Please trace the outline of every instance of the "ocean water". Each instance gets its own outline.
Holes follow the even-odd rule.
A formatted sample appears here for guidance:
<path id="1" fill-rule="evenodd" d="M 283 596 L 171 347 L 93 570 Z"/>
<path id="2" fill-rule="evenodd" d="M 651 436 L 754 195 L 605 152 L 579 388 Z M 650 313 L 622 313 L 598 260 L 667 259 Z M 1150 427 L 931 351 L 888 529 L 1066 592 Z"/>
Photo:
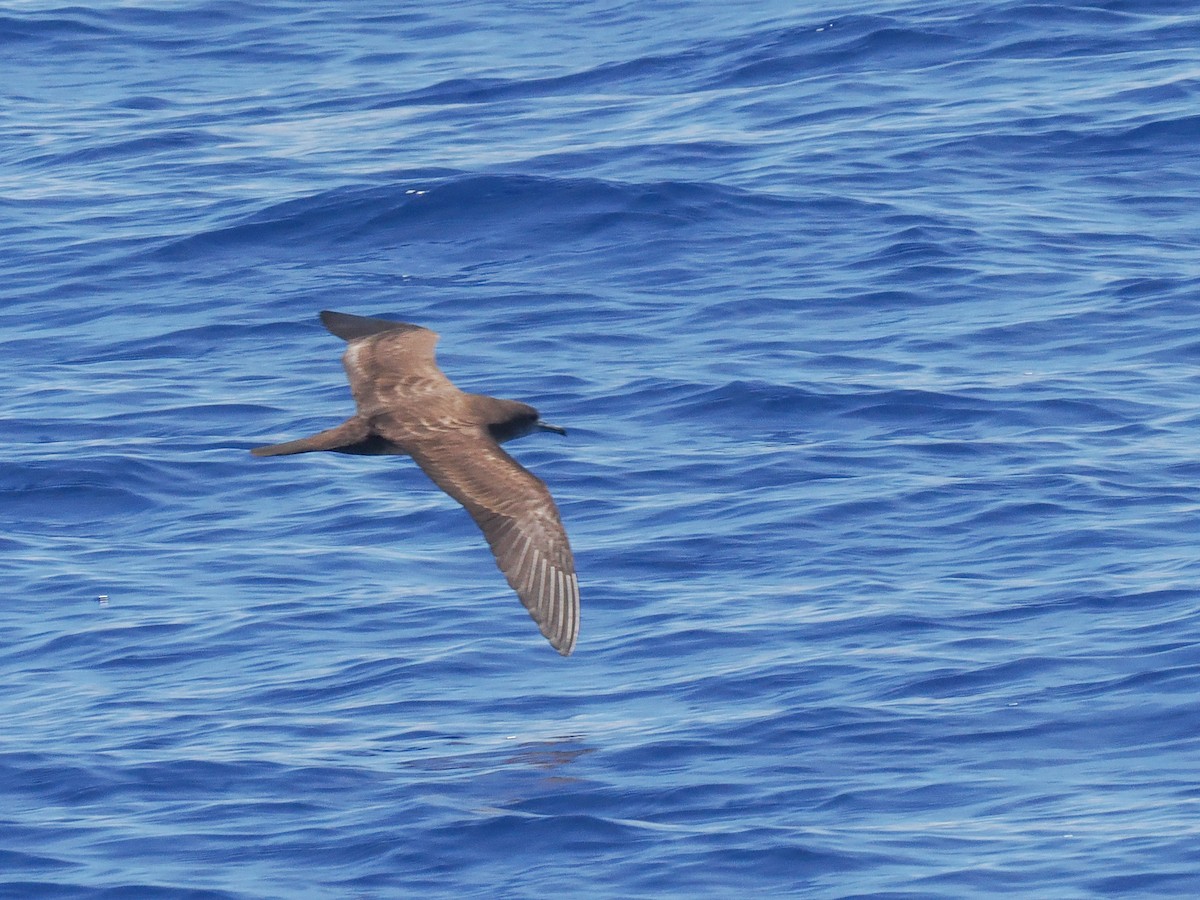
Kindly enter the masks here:
<path id="1" fill-rule="evenodd" d="M 319 4 L 206 1 L 150 4 L 11 3 L 0 14 L 0 419 L 4 436 L 0 478 L 0 897 L 985 897 L 1197 896 L 1200 870 L 1200 15 L 1175 2 L 565 3 Z M 510 449 L 553 490 L 574 545 L 584 604 L 579 647 L 565 660 L 548 647 L 504 582 L 468 516 L 405 459 L 313 455 L 260 461 L 246 451 L 338 423 L 351 409 L 337 341 L 315 319 L 323 307 L 416 322 L 441 332 L 440 363 L 462 388 L 529 401 L 570 434 L 529 436 Z"/>

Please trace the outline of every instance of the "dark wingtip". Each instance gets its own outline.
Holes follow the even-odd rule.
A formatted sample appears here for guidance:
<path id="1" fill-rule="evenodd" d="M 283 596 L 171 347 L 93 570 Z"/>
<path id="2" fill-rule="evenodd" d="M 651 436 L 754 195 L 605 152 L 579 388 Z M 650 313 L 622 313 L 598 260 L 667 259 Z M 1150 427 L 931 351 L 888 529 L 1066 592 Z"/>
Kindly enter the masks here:
<path id="1" fill-rule="evenodd" d="M 319 314 L 322 324 L 334 335 L 347 341 L 351 341 L 387 331 L 415 327 L 405 323 L 353 315 L 323 309 Z"/>

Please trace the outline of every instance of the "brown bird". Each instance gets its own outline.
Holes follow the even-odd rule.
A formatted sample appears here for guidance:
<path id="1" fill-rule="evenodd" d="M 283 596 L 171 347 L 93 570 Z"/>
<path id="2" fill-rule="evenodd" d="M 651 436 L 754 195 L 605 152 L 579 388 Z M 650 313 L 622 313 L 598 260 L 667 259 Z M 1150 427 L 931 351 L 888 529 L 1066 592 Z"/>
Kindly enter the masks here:
<path id="1" fill-rule="evenodd" d="M 569 655 L 575 647 L 579 626 L 579 590 L 570 545 L 555 504 L 545 484 L 506 453 L 499 444 L 539 430 L 566 434 L 565 429 L 543 422 L 537 410 L 524 403 L 460 391 L 436 365 L 434 350 L 439 334 L 411 324 L 324 311 L 320 320 L 330 332 L 348 342 L 343 361 L 358 411 L 341 425 L 302 439 L 252 450 L 254 456 L 273 456 L 319 451 L 374 455 L 410 455 L 435 484 L 465 507 L 485 535 L 500 569 L 544 635 L 561 655 Z"/>

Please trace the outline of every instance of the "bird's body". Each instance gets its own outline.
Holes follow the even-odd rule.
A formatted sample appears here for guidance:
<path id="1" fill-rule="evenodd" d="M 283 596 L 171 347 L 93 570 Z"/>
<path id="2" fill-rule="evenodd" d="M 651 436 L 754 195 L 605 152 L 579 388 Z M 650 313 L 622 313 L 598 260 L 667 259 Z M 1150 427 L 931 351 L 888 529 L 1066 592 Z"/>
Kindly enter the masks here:
<path id="1" fill-rule="evenodd" d="M 579 594 L 572 553 L 554 501 L 544 483 L 520 465 L 500 447 L 500 443 L 540 430 L 566 432 L 541 421 L 536 409 L 524 403 L 462 392 L 438 369 L 433 352 L 439 335 L 420 326 L 326 311 L 320 317 L 329 331 L 349 342 L 343 360 L 357 408 L 356 413 L 340 425 L 306 438 L 252 450 L 257 457 L 321 451 L 374 455 L 409 454 L 432 480 L 467 509 L 486 537 L 499 566 L 544 635 L 562 655 L 572 653 L 579 629 Z"/>

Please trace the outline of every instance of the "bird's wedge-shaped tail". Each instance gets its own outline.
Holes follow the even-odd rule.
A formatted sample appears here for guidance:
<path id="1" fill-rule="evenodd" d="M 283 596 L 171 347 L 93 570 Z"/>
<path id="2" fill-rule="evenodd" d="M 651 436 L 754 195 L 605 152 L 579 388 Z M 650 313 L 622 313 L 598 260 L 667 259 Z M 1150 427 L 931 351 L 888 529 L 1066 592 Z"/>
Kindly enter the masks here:
<path id="1" fill-rule="evenodd" d="M 308 437 L 279 444 L 255 448 L 251 450 L 251 454 L 258 457 L 288 455 L 318 451 L 353 452 L 347 449 L 362 445 L 370 436 L 366 423 L 355 417 L 342 424 Z"/>

